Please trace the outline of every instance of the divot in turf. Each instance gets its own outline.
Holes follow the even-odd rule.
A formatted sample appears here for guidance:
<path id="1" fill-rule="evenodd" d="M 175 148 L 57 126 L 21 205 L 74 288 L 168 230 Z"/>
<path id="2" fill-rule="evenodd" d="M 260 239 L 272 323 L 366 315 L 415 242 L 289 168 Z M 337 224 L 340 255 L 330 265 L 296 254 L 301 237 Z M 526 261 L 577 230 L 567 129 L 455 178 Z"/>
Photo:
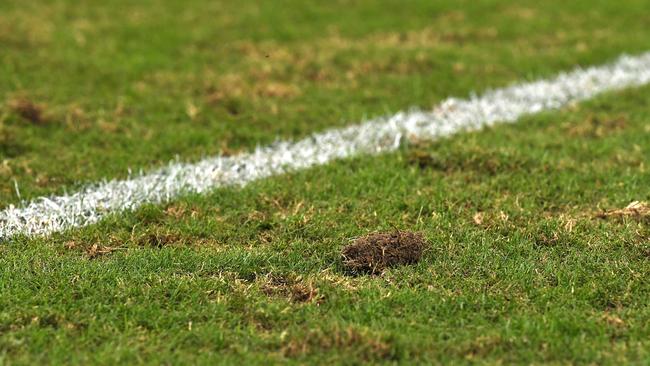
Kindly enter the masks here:
<path id="1" fill-rule="evenodd" d="M 421 258 L 428 245 L 422 234 L 414 232 L 396 230 L 395 232 L 379 233 L 374 233 L 358 238 L 351 244 L 342 249 L 342 259 L 343 265 L 347 272 L 354 275 L 365 274 L 377 274 L 388 268 L 417 263 Z"/>

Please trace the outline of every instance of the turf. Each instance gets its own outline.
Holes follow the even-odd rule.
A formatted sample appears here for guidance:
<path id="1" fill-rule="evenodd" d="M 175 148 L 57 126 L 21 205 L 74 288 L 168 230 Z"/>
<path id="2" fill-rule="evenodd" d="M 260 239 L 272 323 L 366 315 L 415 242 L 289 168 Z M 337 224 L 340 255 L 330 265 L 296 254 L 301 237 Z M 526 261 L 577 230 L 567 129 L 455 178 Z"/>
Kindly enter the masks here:
<path id="1" fill-rule="evenodd" d="M 644 52 L 650 32 L 645 0 L 627 0 L 625 6 L 609 1 L 460 1 L 411 1 L 407 7 L 400 1 L 310 1 L 288 0 L 262 2 L 204 1 L 83 1 L 8 1 L 0 3 L 0 178 L 0 207 L 20 202 L 15 186 L 24 200 L 51 193 L 61 193 L 101 179 L 127 176 L 129 169 L 136 171 L 164 164 L 178 156 L 191 161 L 206 155 L 241 151 L 282 138 L 298 138 L 309 133 L 416 106 L 427 108 L 450 96 L 461 97 L 515 81 L 553 75 L 560 70 L 609 61 L 623 52 Z M 41 108 L 45 122 L 33 123 L 23 118 L 10 106 L 25 98 Z"/>
<path id="2" fill-rule="evenodd" d="M 454 363 L 645 364 L 650 362 L 650 216 L 598 217 L 601 211 L 624 207 L 633 200 L 647 201 L 650 87 L 606 95 L 556 112 L 527 117 L 517 124 L 496 127 L 431 143 L 414 144 L 387 156 L 352 159 L 203 196 L 184 197 L 163 207 L 147 206 L 133 213 L 112 216 L 100 224 L 44 238 L 19 238 L 0 245 L 0 364 L 220 363 Z M 103 177 L 125 176 L 127 167 L 139 168 L 164 163 L 178 152 L 185 159 L 248 148 L 281 137 L 292 137 L 414 105 L 426 107 L 450 95 L 461 96 L 516 80 L 548 75 L 577 64 L 597 64 L 624 52 L 642 51 L 649 32 L 642 1 L 610 2 L 412 2 L 358 2 L 339 4 L 300 2 L 231 3 L 121 2 L 74 4 L 60 1 L 28 4 L 0 2 L 0 42 L 8 47 L 0 55 L 0 91 L 6 95 L 2 123 L 0 203 L 15 204 L 14 178 L 24 197 L 60 191 Z M 380 275 L 349 276 L 341 261 L 340 250 L 358 236 L 397 228 L 422 232 L 431 245 L 418 264 L 389 269 Z M 31 123 L 10 106 L 22 97 L 43 104 L 47 123 Z"/>

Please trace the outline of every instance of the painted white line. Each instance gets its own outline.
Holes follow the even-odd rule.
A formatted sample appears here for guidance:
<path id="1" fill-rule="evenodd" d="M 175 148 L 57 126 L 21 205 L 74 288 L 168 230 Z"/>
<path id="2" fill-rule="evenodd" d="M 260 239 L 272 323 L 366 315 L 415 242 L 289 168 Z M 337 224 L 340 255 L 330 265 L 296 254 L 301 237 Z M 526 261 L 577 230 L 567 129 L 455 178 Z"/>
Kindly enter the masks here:
<path id="1" fill-rule="evenodd" d="M 356 125 L 315 134 L 297 142 L 283 141 L 258 149 L 253 152 L 229 157 L 217 156 L 194 163 L 171 163 L 165 167 L 131 179 L 110 181 L 92 186 L 70 195 L 43 197 L 19 207 L 10 207 L 0 212 L 0 240 L 19 235 L 44 235 L 94 223 L 112 213 L 135 209 L 146 203 L 161 203 L 190 192 L 201 193 L 225 186 L 242 185 L 257 179 L 326 163 L 333 160 L 363 154 L 376 154 L 395 150 L 404 141 L 410 139 L 429 140 L 467 130 L 472 130 L 502 122 L 513 122 L 522 116 L 560 107 L 569 103 L 587 99 L 601 93 L 650 83 L 650 52 L 636 56 L 622 56 L 614 63 L 563 73 L 551 79 L 519 84 L 462 100 L 450 98 L 431 111 L 414 110 L 372 120 Z"/>

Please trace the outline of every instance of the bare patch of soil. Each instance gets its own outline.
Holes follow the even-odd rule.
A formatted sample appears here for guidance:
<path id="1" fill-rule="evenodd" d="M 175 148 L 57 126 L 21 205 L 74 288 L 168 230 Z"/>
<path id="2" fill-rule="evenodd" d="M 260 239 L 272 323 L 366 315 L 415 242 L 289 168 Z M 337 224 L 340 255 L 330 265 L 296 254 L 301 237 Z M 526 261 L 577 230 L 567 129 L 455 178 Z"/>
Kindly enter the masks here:
<path id="1" fill-rule="evenodd" d="M 418 263 L 428 245 L 422 234 L 413 232 L 399 231 L 384 233 L 374 233 L 359 238 L 342 250 L 342 261 L 346 270 L 352 274 L 377 274 L 388 268 L 397 266 Z"/>
<path id="2" fill-rule="evenodd" d="M 9 101 L 8 104 L 9 108 L 15 113 L 24 119 L 34 124 L 39 125 L 44 124 L 48 122 L 48 117 L 46 119 L 45 108 L 42 104 L 38 104 L 26 98 L 17 98 Z"/>

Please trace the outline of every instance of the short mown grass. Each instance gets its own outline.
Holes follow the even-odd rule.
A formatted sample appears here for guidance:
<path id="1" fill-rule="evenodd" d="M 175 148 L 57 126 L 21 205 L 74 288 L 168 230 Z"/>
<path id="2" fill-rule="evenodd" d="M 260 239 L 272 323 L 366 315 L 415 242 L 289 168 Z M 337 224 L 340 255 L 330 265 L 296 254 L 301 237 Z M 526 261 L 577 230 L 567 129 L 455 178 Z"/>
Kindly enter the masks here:
<path id="1" fill-rule="evenodd" d="M 177 157 L 192 161 L 206 155 L 238 152 L 282 138 L 301 138 L 305 134 L 416 106 L 427 108 L 450 96 L 462 97 L 516 81 L 550 76 L 562 70 L 610 61 L 623 52 L 634 53 L 645 51 L 650 30 L 645 0 L 626 0 L 624 5 L 609 1 L 418 1 L 322 1 L 284 0 L 256 2 L 194 0 L 102 1 L 35 1 L 5 0 L 0 6 L 0 208 L 51 193 L 61 193 L 101 179 L 128 176 L 128 172 L 160 166 Z M 39 108 L 41 117 L 36 123 L 14 107 L 25 100 Z"/>
<path id="2" fill-rule="evenodd" d="M 162 206 L 149 205 L 130 213 L 114 215 L 96 225 L 42 238 L 17 238 L 0 244 L 0 364 L 89 364 L 143 363 L 152 364 L 384 363 L 407 364 L 648 364 L 650 357 L 650 218 L 646 215 L 601 215 L 636 201 L 649 202 L 650 86 L 607 95 L 557 111 L 526 117 L 517 123 L 407 146 L 390 155 L 360 157 L 199 196 L 186 196 Z M 5 98 L 0 117 L 0 206 L 18 203 L 13 180 L 26 198 L 71 188 L 102 177 L 125 177 L 128 167 L 139 169 L 166 162 L 179 152 L 184 160 L 216 153 L 232 153 L 281 137 L 289 138 L 415 105 L 426 107 L 450 95 L 462 96 L 516 80 L 551 75 L 563 68 L 606 61 L 623 51 L 642 52 L 649 30 L 643 1 L 512 2 L 498 1 L 446 2 L 266 2 L 256 5 L 246 2 L 159 1 L 94 3 L 3 1 L 0 10 L 0 92 Z M 360 235 L 397 229 L 421 232 L 430 245 L 418 264 L 393 268 L 371 275 L 348 275 L 341 258 L 341 249 Z M 19 106 L 42 110 L 37 124 Z"/>
<path id="3" fill-rule="evenodd" d="M 388 156 L 364 157 L 257 182 L 244 188 L 219 190 L 206 197 L 186 197 L 162 207 L 147 206 L 131 214 L 117 215 L 98 225 L 42 239 L 19 239 L 1 246 L 0 269 L 0 347 L 4 361 L 96 363 L 290 362 L 355 363 L 363 362 L 595 363 L 600 364 L 647 363 L 650 331 L 650 239 L 649 216 L 598 217 L 602 211 L 624 207 L 633 200 L 650 201 L 646 186 L 649 137 L 645 105 L 650 99 L 650 87 L 606 96 L 559 112 L 527 117 L 520 123 L 457 136 L 433 143 L 411 146 Z M 341 265 L 340 250 L 356 236 L 396 228 L 422 232 L 432 246 L 417 265 L 386 270 L 381 275 L 349 276 Z"/>

